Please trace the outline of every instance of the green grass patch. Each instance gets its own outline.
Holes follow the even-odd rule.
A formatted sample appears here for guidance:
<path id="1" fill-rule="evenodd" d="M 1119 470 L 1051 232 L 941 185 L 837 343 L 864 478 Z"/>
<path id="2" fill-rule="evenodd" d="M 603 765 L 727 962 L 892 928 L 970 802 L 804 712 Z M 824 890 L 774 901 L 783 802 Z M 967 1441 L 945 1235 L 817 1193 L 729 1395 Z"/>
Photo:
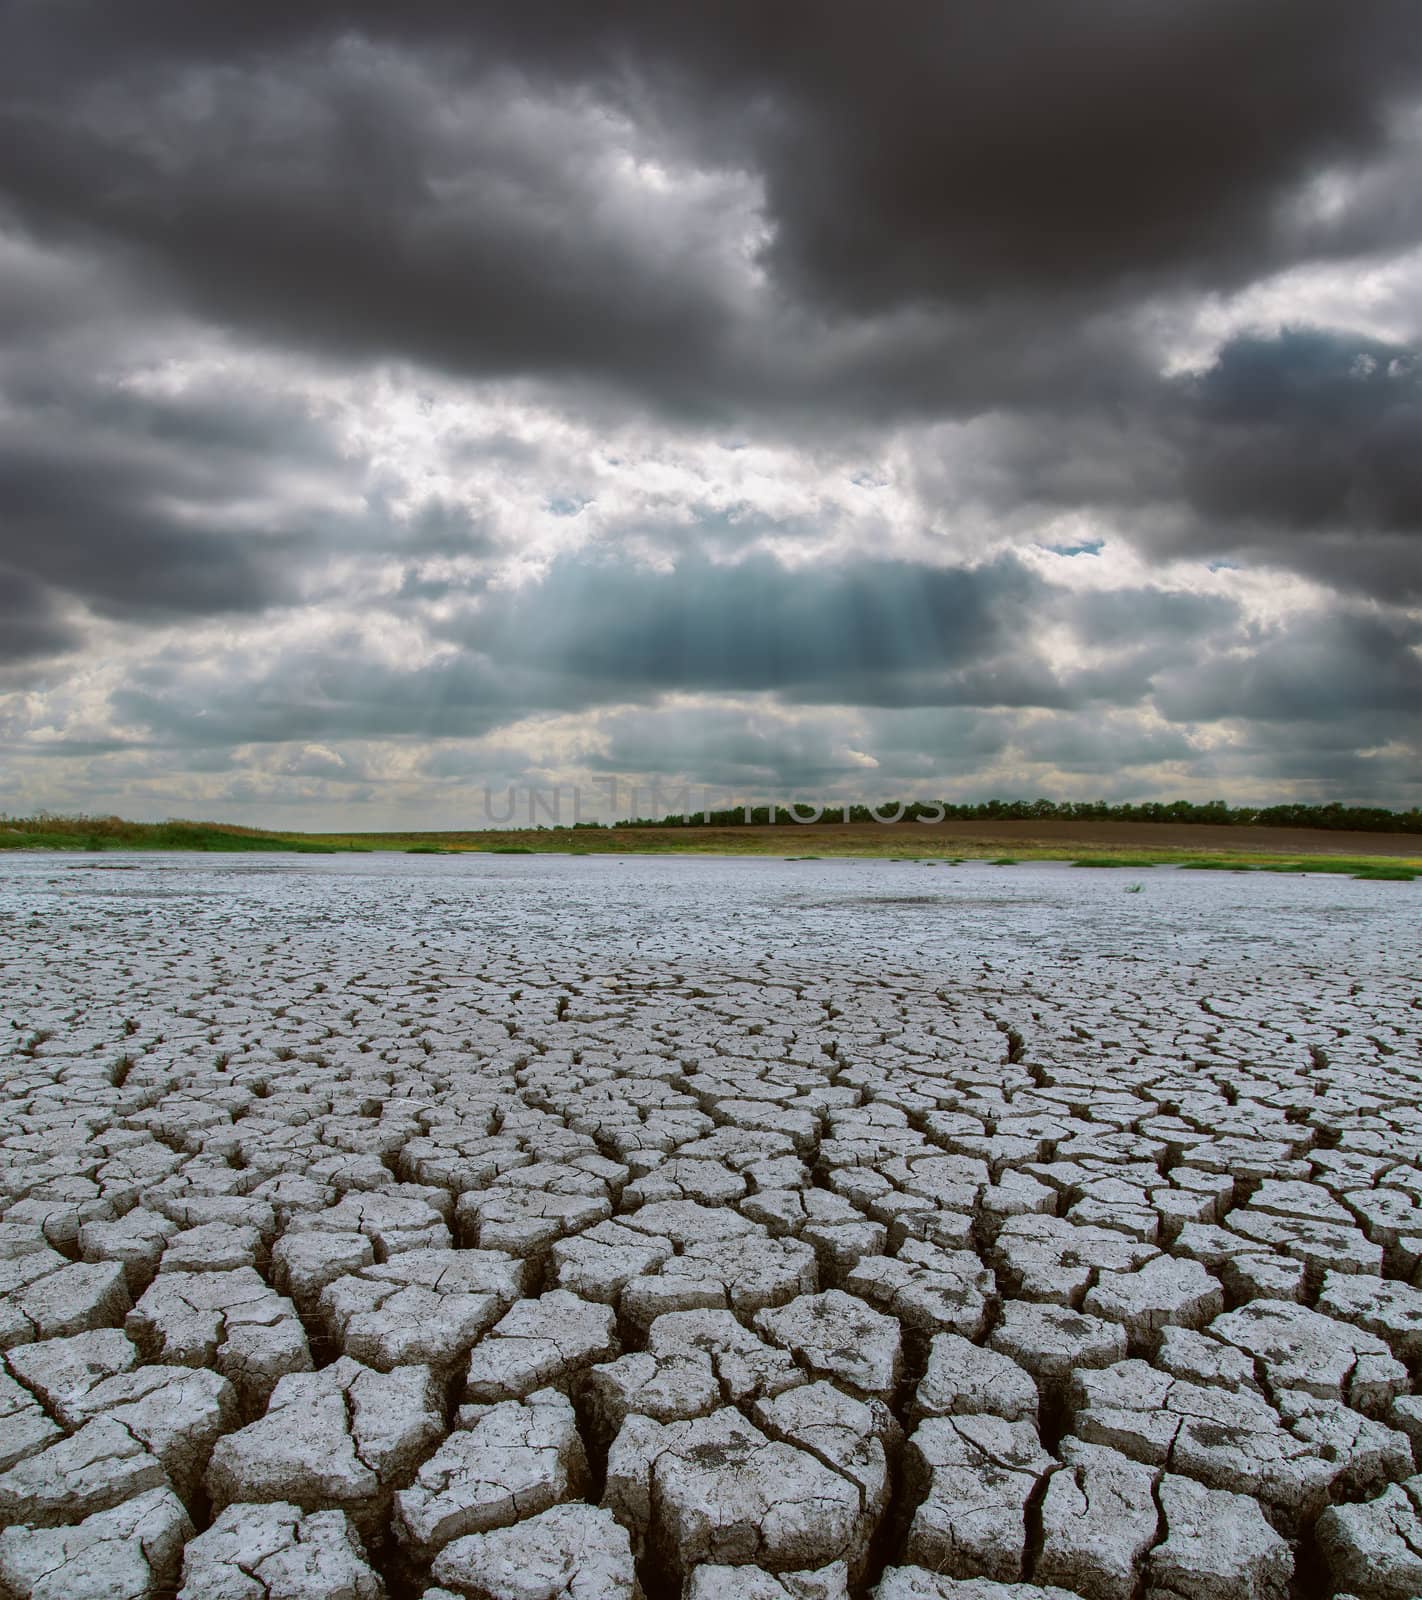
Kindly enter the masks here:
<path id="1" fill-rule="evenodd" d="M 1011 866 L 1019 864 L 1019 858 L 1007 856 L 990 859 L 989 864 L 996 866 Z"/>
<path id="2" fill-rule="evenodd" d="M 483 853 L 507 855 L 518 854 L 533 854 L 540 853 L 532 847 L 525 845 L 508 845 L 506 846 L 485 846 Z M 545 853 L 563 853 L 550 850 Z"/>
<path id="3" fill-rule="evenodd" d="M 1380 862 L 1375 859 L 1352 857 L 1333 857 L 1316 860 L 1295 861 L 1292 865 L 1295 870 L 1310 872 L 1327 872 L 1350 876 L 1377 868 L 1406 867 L 1410 871 L 1417 870 L 1404 863 Z"/>
<path id="4" fill-rule="evenodd" d="M 306 854 L 332 854 L 338 846 L 323 840 L 244 829 L 213 823 L 174 820 L 153 824 L 130 823 L 117 818 L 41 818 L 0 820 L 0 849 L 41 849 L 97 851 L 114 850 L 178 850 L 208 852 L 296 852 Z"/>
<path id="5" fill-rule="evenodd" d="M 1187 858 L 1193 859 L 1197 852 L 1142 851 L 1137 849 L 1124 849 L 1081 855 L 1064 847 L 1049 853 L 1034 851 L 1024 853 L 1032 859 L 1053 859 L 1063 861 L 1075 867 L 1151 869 L 1163 865 L 1170 865 Z"/>
<path id="6" fill-rule="evenodd" d="M 1422 870 L 1406 862 L 1391 862 L 1375 858 L 1338 856 L 1334 857 L 1315 857 L 1252 862 L 1249 870 L 1281 874 L 1327 874 L 1382 881 L 1412 881 Z"/>

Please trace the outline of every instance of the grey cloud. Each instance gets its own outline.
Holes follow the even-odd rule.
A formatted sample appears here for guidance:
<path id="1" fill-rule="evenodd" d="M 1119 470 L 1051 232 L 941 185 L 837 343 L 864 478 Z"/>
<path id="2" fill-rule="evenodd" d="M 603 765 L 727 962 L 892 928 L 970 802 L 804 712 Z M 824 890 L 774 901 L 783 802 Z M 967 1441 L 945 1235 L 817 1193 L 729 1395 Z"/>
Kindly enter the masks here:
<path id="1" fill-rule="evenodd" d="M 791 720 L 762 704 L 682 704 L 675 707 L 620 709 L 598 720 L 598 733 L 606 748 L 584 762 L 593 770 L 662 780 L 667 789 L 681 782 L 770 797 L 839 795 L 857 798 L 894 793 L 933 794 L 956 776 L 975 772 L 1007 746 L 1009 722 L 1004 717 L 963 708 L 898 710 L 879 707 L 847 713 L 820 707 L 806 711 Z M 642 809 L 667 809 L 643 794 Z"/>
<path id="2" fill-rule="evenodd" d="M 55 655 L 75 647 L 79 642 L 79 634 L 58 615 L 55 597 L 30 575 L 0 567 L 0 665 Z"/>
<path id="3" fill-rule="evenodd" d="M 865 773 L 834 737 L 834 727 L 809 719 L 793 723 L 739 707 L 701 707 L 684 709 L 621 713 L 608 720 L 606 752 L 588 758 L 590 769 L 606 773 L 648 775 L 742 792 L 760 788 L 780 794 L 795 790 L 809 794 Z M 643 809 L 664 809 L 652 796 L 641 796 Z"/>
<path id="4" fill-rule="evenodd" d="M 1389 109 L 1416 88 L 1422 53 L 1407 10 L 1382 0 L 1270 0 L 1245 10 L 1221 0 L 1148 7 L 1110 3 L 1070 15 L 1049 0 L 1024 0 L 1008 29 L 988 13 L 965 11 L 948 19 L 902 0 L 873 23 L 851 4 L 769 10 L 755 3 L 560 7 L 554 27 L 544 6 L 413 4 L 394 12 L 372 3 L 294 7 L 218 0 L 198 20 L 168 0 L 127 5 L 120 16 L 93 0 L 56 18 L 42 8 L 12 4 L 12 90 L 21 101 L 105 86 L 116 98 L 202 70 L 278 74 L 283 63 L 327 62 L 350 40 L 440 63 L 464 80 L 494 64 L 562 97 L 580 90 L 645 117 L 671 149 L 749 164 L 766 174 L 778 234 L 772 251 L 834 300 L 918 300 L 1030 279 L 1059 286 L 1064 274 L 1089 279 L 1153 271 L 1231 272 L 1275 241 L 1280 198 L 1313 169 L 1367 156 L 1390 142 Z M 352 141 L 340 174 L 355 181 L 364 163 L 375 183 L 422 153 L 408 137 Z M 374 98 L 329 85 L 330 99 L 355 118 L 374 109 Z M 258 127 L 291 104 L 253 105 L 246 127 Z M 1200 85 L 1210 85 L 1210 116 L 1201 118 Z"/>
<path id="5" fill-rule="evenodd" d="M 115 714 L 122 723 L 144 727 L 160 740 L 188 744 L 254 744 L 349 738 L 402 738 L 477 737 L 529 710 L 557 698 L 473 658 L 449 659 L 427 668 L 399 671 L 373 658 L 360 642 L 334 642 L 319 653 L 289 649 L 260 668 L 248 662 L 230 664 L 232 675 L 205 674 L 195 663 L 175 676 L 164 666 L 137 673 L 111 697 Z M 564 710 L 588 704 L 563 686 Z"/>
<path id="6" fill-rule="evenodd" d="M 587 810 L 606 803 L 610 781 L 626 803 L 628 783 L 639 785 L 638 806 L 642 811 L 664 811 L 680 804 L 679 786 L 690 785 L 692 803 L 702 804 L 702 789 L 721 791 L 769 796 L 879 793 L 897 786 L 931 794 L 951 776 L 970 775 L 1006 746 L 1005 719 L 969 710 L 855 711 L 821 708 L 789 714 L 762 697 L 736 702 L 679 700 L 673 705 L 617 706 L 588 724 L 591 736 L 568 764 L 598 775 L 583 800 Z M 546 772 L 511 735 L 478 742 L 439 742 L 425 756 L 421 771 L 434 781 L 459 780 L 500 786 Z"/>
<path id="7" fill-rule="evenodd" d="M 1088 632 L 1110 608 L 1097 599 L 1053 590 L 1012 559 L 967 569 L 865 560 L 795 571 L 761 555 L 723 567 L 691 554 L 667 571 L 618 560 L 563 558 L 540 581 L 515 589 L 487 589 L 465 608 L 427 624 L 447 653 L 406 671 L 369 652 L 356 632 L 316 650 L 289 649 L 262 669 L 218 675 L 196 666 L 183 671 L 162 660 L 132 679 L 114 699 L 120 718 L 182 741 L 242 743 L 350 737 L 476 737 L 528 715 L 653 702 L 670 693 L 768 695 L 785 707 L 978 708 L 1069 708 L 1139 704 L 1160 677 L 1198 650 L 1208 628 L 1219 632 L 1233 612 L 1218 601 L 1142 591 L 1125 600 L 1148 625 L 1156 613 L 1164 622 L 1159 640 L 1134 644 L 1093 666 L 1056 672 L 1032 641 L 1037 619 L 1049 616 Z"/>
<path id="8" fill-rule="evenodd" d="M 869 43 L 852 7 L 803 37 L 782 27 L 769 46 L 750 29 L 733 59 L 763 87 L 763 133 L 757 147 L 778 229 L 771 257 L 790 280 L 830 302 L 860 307 L 900 302 L 997 298 L 1023 291 L 1096 296 L 1148 282 L 1229 284 L 1299 250 L 1328 248 L 1328 229 L 1301 240 L 1283 202 L 1300 180 L 1324 165 L 1363 160 L 1388 142 L 1387 111 L 1396 96 L 1416 88 L 1417 41 L 1398 12 L 1384 4 L 1344 15 L 1335 4 L 1104 6 L 1068 11 L 1045 0 L 1014 9 L 1011 28 L 989 10 L 942 13 L 903 6 Z M 749 63 L 755 49 L 765 52 L 759 74 Z M 1209 84 L 1209 111 L 1202 115 L 1201 87 Z"/>
<path id="9" fill-rule="evenodd" d="M 280 404 L 235 392 L 194 397 L 191 406 L 150 399 L 102 382 L 39 378 L 26 368 L 8 386 L 10 404 L 0 422 L 0 557 L 38 582 L 78 596 L 99 614 L 131 620 L 256 611 L 289 594 L 303 529 L 275 521 L 254 522 L 246 504 L 267 489 L 284 453 L 294 453 L 306 468 L 335 463 L 316 428 Z"/>
<path id="10" fill-rule="evenodd" d="M 474 513 L 466 506 L 453 503 L 440 496 L 430 496 L 410 519 L 401 544 L 402 551 L 413 557 L 463 555 L 488 555 L 494 548 L 494 541 L 486 519 Z"/>
<path id="11" fill-rule="evenodd" d="M 1419 774 L 1422 770 L 1422 734 L 1384 719 L 1365 719 L 1362 724 L 1321 722 L 1316 720 L 1259 722 L 1251 726 L 1248 740 L 1209 751 L 1208 766 L 1223 791 L 1236 790 L 1241 783 L 1250 785 L 1256 794 L 1290 793 L 1305 801 L 1379 804 L 1405 810 L 1418 804 Z"/>
<path id="12" fill-rule="evenodd" d="M 80 461 L 57 449 L 8 450 L 0 443 L 0 518 L 5 526 L 0 555 L 29 567 L 31 576 L 80 596 L 100 614 L 134 619 L 247 611 L 262 608 L 282 594 L 286 584 L 277 558 L 290 552 L 293 540 L 282 531 L 237 535 L 189 524 L 163 507 L 160 492 L 120 459 Z"/>
<path id="13" fill-rule="evenodd" d="M 1031 510 L 1104 512 L 1146 553 L 1281 567 L 1394 604 L 1422 594 L 1422 350 L 1331 330 L 1302 327 L 1233 337 L 1201 374 L 1138 385 L 1130 412 L 1118 417 L 1108 408 L 1086 408 L 1080 415 L 1009 418 L 984 432 L 981 456 L 968 469 L 968 488 L 1016 523 L 1030 522 Z M 941 489 L 948 469 L 928 458 L 919 467 L 926 493 Z"/>
<path id="14" fill-rule="evenodd" d="M 1090 590 L 1074 594 L 1060 604 L 1076 629 L 1093 645 L 1118 646 L 1138 645 L 1143 638 L 1158 648 L 1184 641 L 1188 646 L 1237 623 L 1238 605 L 1222 596 L 1140 586 L 1108 590 Z"/>
<path id="15" fill-rule="evenodd" d="M 972 771 L 1006 747 L 1013 719 L 970 708 L 942 708 L 934 707 L 882 712 L 874 717 L 865 748 L 887 771 L 925 780 Z"/>
<path id="16" fill-rule="evenodd" d="M 119 271 L 141 262 L 167 296 L 259 335 L 361 359 L 395 356 L 480 374 L 620 378 L 661 363 L 669 350 L 699 370 L 714 362 L 724 316 L 701 266 L 716 255 L 724 220 L 715 208 L 672 216 L 670 237 L 657 232 L 657 216 L 610 215 L 597 164 L 618 154 L 596 107 L 579 108 L 576 86 L 561 105 L 531 109 L 520 82 L 499 71 L 451 77 L 450 58 L 411 57 L 348 39 L 281 58 L 163 74 L 162 57 L 126 85 L 80 77 L 66 115 L 55 118 L 53 102 L 19 103 L 3 121 L 0 188 L 35 232 L 108 255 Z"/>
<path id="17" fill-rule="evenodd" d="M 1163 685 L 1157 699 L 1171 720 L 1243 719 L 1250 722 L 1346 722 L 1355 742 L 1374 742 L 1395 733 L 1415 733 L 1422 700 L 1422 622 L 1396 613 L 1344 611 L 1297 616 L 1252 641 L 1249 648 L 1218 653 L 1174 681 Z"/>
<path id="18" fill-rule="evenodd" d="M 1242 338 L 1229 343 L 1205 375 L 1187 386 L 1188 409 L 1182 430 L 1182 494 L 1198 519 L 1178 543 L 1195 548 L 1262 558 L 1391 600 L 1422 596 L 1422 355 L 1417 350 L 1315 330 L 1291 330 L 1272 338 Z"/>
<path id="19" fill-rule="evenodd" d="M 774 691 L 792 700 L 909 703 L 935 702 L 944 675 L 1013 653 L 1032 658 L 1021 642 L 1026 613 L 1044 592 L 1026 568 L 1007 560 L 978 568 L 948 568 L 861 559 L 837 565 L 790 570 L 770 557 L 755 555 L 732 565 L 716 565 L 692 553 L 667 572 L 622 561 L 561 559 L 542 582 L 517 590 L 447 626 L 449 635 L 498 663 L 535 661 L 575 682 L 597 684 L 605 697 L 656 690 Z"/>
<path id="20" fill-rule="evenodd" d="M 1201 753 L 1184 731 L 1175 727 L 1163 727 L 1126 718 L 1103 721 L 1076 715 L 1032 723 L 1019 729 L 1013 743 L 1023 758 L 1072 774 L 1110 776 L 1128 769 L 1164 762 L 1191 762 Z"/>
<path id="21" fill-rule="evenodd" d="M 341 449 L 330 419 L 318 416 L 299 398 L 239 377 L 193 381 L 174 394 L 149 393 L 108 374 L 100 378 L 42 371 L 28 358 L 0 371 L 8 405 L 0 414 L 0 561 L 45 590 L 75 596 L 99 616 L 149 624 L 252 613 L 322 597 L 323 567 L 332 558 L 398 558 L 410 563 L 407 594 L 432 597 L 441 585 L 422 578 L 421 563 L 444 557 L 489 558 L 496 547 L 487 521 L 477 510 L 433 494 L 406 513 L 378 483 L 367 486 L 368 462 Z M 481 580 L 466 572 L 459 586 L 466 593 Z"/>
<path id="22" fill-rule="evenodd" d="M 1316 330 L 1293 330 L 1272 338 L 1241 338 L 1229 344 L 1192 388 L 1194 430 L 1188 449 L 1184 488 L 1202 515 L 1264 520 L 1299 530 L 1342 526 L 1390 531 L 1422 532 L 1422 355 L 1418 351 Z"/>

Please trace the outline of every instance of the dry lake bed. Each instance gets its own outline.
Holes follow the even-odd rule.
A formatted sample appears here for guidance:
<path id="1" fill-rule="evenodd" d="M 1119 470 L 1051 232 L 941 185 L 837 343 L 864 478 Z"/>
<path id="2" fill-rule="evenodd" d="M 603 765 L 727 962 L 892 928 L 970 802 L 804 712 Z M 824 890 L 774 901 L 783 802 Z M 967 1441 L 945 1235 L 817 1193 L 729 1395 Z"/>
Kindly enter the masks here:
<path id="1" fill-rule="evenodd" d="M 1039 1600 L 1408 1599 L 1422 1584 L 1422 889 L 1333 878 L 873 862 L 564 857 L 212 857 L 25 854 L 0 861 L 0 1593 L 52 1600 L 372 1600 L 380 1595 L 489 1600 Z"/>

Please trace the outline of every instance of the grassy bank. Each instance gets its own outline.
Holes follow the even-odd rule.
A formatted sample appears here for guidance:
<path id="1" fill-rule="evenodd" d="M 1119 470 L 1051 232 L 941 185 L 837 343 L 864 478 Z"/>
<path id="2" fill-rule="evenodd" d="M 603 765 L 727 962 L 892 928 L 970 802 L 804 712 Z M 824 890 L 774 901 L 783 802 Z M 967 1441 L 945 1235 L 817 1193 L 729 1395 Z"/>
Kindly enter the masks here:
<path id="1" fill-rule="evenodd" d="M 44 815 L 27 818 L 0 817 L 0 849 L 59 849 L 95 852 L 110 850 L 175 850 L 228 852 L 285 851 L 332 854 L 340 847 L 301 834 L 281 834 L 219 823 L 173 820 L 151 824 L 132 822 L 115 817 L 55 817 Z"/>
<path id="2" fill-rule="evenodd" d="M 1168 837 L 1183 830 L 1117 823 L 1072 824 L 1069 835 L 1050 824 L 1007 824 L 989 827 L 958 823 L 929 828 L 910 823 L 843 827 L 605 828 L 320 834 L 267 831 L 219 823 L 175 820 L 150 825 L 112 817 L 0 817 L 0 849 L 57 849 L 89 852 L 139 850 L 319 853 L 393 851 L 416 855 L 485 854 L 651 854 L 765 856 L 804 860 L 856 858 L 920 861 L 983 860 L 1006 870 L 1017 863 L 1041 860 L 1066 861 L 1084 868 L 1144 868 L 1166 865 L 1202 870 L 1334 873 L 1382 881 L 1409 881 L 1422 874 L 1422 858 L 1413 839 L 1367 838 L 1376 848 L 1365 852 L 1339 850 L 1340 837 L 1323 830 L 1222 829 L 1221 848 L 1201 848 L 1193 829 L 1188 839 Z M 1155 832 L 1163 836 L 1157 848 L 1148 837 Z M 1245 844 L 1239 834 L 1258 833 Z"/>

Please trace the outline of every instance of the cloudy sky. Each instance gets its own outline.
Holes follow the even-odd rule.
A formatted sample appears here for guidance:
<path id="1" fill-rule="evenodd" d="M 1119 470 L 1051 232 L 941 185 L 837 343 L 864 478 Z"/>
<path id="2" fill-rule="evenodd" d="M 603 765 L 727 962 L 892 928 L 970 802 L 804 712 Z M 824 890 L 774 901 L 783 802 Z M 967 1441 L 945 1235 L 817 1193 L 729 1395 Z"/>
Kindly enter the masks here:
<path id="1" fill-rule="evenodd" d="M 486 784 L 707 785 L 735 797 L 1162 797 L 1422 803 L 1422 30 L 1407 0 L 1017 0 L 1012 6 L 735 0 L 689 3 L 0 0 L 0 807 L 214 817 L 291 826 L 478 825 Z"/>

